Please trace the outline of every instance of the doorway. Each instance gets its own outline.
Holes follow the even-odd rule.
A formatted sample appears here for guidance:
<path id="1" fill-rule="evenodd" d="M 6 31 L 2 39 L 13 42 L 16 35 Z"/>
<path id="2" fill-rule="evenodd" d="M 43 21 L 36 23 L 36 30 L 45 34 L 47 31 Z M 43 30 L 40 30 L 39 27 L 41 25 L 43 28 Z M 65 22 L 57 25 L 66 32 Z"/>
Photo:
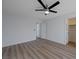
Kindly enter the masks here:
<path id="1" fill-rule="evenodd" d="M 47 25 L 44 21 L 42 24 L 41 22 L 41 37 L 42 39 L 46 39 L 47 37 Z"/>
<path id="2" fill-rule="evenodd" d="M 46 39 L 47 31 L 47 24 L 43 22 L 41 23 L 36 23 L 36 39 Z"/>
<path id="3" fill-rule="evenodd" d="M 40 27 L 41 29 L 40 23 L 36 23 L 36 39 L 40 38 L 41 34 L 41 32 Z"/>
<path id="4" fill-rule="evenodd" d="M 75 17 L 73 18 L 68 19 L 68 46 L 75 47 L 76 47 L 76 18 Z"/>

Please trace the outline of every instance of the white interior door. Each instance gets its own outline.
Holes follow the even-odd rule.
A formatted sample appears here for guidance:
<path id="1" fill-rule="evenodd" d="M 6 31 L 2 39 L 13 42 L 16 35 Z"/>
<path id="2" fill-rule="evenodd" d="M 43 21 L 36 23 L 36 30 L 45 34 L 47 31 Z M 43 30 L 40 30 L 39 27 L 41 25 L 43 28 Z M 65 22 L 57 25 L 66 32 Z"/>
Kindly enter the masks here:
<path id="1" fill-rule="evenodd" d="M 42 38 L 46 39 L 46 35 L 47 31 L 46 30 L 46 25 L 47 27 L 46 23 L 41 23 L 41 38 Z"/>
<path id="2" fill-rule="evenodd" d="M 40 24 L 38 22 L 36 25 L 36 38 L 39 38 L 40 36 Z"/>

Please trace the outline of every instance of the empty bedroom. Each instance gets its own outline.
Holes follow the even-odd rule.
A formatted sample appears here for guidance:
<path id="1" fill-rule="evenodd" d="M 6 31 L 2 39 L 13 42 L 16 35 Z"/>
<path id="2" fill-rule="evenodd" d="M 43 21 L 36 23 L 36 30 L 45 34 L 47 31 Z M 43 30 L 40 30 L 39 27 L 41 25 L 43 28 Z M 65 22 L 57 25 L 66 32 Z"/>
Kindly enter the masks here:
<path id="1" fill-rule="evenodd" d="M 76 59 L 76 1 L 74 0 L 2 0 L 2 59 Z"/>

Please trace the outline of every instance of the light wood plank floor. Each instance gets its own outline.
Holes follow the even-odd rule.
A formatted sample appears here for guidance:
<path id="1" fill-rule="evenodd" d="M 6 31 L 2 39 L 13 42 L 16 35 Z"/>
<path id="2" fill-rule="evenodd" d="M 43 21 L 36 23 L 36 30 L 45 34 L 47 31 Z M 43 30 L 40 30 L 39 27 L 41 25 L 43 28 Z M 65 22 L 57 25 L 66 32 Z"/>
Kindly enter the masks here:
<path id="1" fill-rule="evenodd" d="M 2 59 L 76 59 L 76 52 L 75 49 L 76 51 L 75 47 L 68 47 L 54 42 L 47 40 L 43 39 L 39 39 L 37 40 L 36 40 L 29 42 L 16 45 L 2 48 Z"/>

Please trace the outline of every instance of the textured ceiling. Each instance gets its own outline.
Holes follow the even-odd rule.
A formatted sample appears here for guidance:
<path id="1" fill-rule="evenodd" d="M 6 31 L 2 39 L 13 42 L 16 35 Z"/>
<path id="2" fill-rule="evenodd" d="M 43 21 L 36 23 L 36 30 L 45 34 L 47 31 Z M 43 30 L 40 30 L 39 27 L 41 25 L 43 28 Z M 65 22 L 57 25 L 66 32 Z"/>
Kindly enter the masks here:
<path id="1" fill-rule="evenodd" d="M 42 7 L 38 2 L 37 0 L 2 0 L 3 2 L 3 7 L 2 5 L 3 9 L 3 13 L 4 17 L 6 15 L 10 15 L 14 16 L 12 15 L 20 16 L 24 16 L 29 18 L 32 17 L 30 18 L 44 19 L 44 20 L 50 18 L 56 17 L 56 16 L 65 14 L 73 12 L 77 11 L 75 10 L 76 8 L 76 1 L 75 0 L 58 0 L 60 1 L 60 2 L 61 3 L 52 9 L 58 11 L 58 13 L 57 14 L 53 13 L 49 13 L 46 17 L 44 14 L 44 12 L 36 12 L 35 9 L 42 8 Z M 42 0 L 46 5 L 46 2 L 49 6 L 56 2 L 57 1 L 59 1 L 57 0 Z"/>

